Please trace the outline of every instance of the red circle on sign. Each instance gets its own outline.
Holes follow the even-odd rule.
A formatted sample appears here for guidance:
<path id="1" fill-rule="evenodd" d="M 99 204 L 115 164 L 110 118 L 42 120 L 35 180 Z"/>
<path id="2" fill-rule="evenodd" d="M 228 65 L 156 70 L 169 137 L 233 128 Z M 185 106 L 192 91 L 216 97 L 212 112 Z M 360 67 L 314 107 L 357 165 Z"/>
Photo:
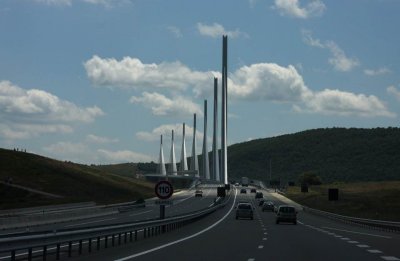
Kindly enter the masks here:
<path id="1" fill-rule="evenodd" d="M 167 181 L 160 181 L 156 184 L 155 189 L 155 193 L 159 199 L 167 199 L 171 197 L 173 193 L 173 188 L 171 183 Z"/>

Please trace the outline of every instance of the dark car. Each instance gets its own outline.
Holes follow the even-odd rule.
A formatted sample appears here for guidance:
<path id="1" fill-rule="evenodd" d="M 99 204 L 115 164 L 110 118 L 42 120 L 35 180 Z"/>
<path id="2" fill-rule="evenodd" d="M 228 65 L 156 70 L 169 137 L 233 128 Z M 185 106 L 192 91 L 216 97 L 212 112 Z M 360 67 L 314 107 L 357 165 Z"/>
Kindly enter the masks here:
<path id="1" fill-rule="evenodd" d="M 251 193 L 256 193 L 257 192 L 255 188 L 252 188 L 251 191 Z"/>
<path id="2" fill-rule="evenodd" d="M 292 206 L 284 205 L 282 205 L 278 207 L 276 215 L 276 224 L 278 224 L 281 222 L 287 222 L 294 223 L 296 226 L 297 222 L 297 210 Z"/>
<path id="3" fill-rule="evenodd" d="M 195 193 L 195 197 L 202 197 L 203 193 L 202 190 L 196 190 Z"/>
<path id="4" fill-rule="evenodd" d="M 256 192 L 255 198 L 258 199 L 263 198 L 263 193 L 261 192 Z"/>
<path id="5" fill-rule="evenodd" d="M 240 193 L 245 194 L 247 193 L 247 190 L 246 189 L 242 189 L 241 188 Z"/>
<path id="6" fill-rule="evenodd" d="M 250 218 L 252 221 L 253 219 L 253 206 L 249 203 L 239 203 L 236 208 L 236 219 L 243 218 Z"/>
<path id="7" fill-rule="evenodd" d="M 267 202 L 264 202 L 262 206 L 262 210 L 263 212 L 266 211 L 274 211 L 274 203 L 270 201 L 265 201 Z"/>

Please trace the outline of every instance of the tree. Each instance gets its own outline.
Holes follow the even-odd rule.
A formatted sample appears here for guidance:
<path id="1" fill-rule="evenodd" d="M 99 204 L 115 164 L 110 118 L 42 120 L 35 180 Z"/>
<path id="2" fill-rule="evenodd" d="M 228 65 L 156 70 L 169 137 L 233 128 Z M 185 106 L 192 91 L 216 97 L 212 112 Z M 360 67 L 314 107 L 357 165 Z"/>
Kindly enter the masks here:
<path id="1" fill-rule="evenodd" d="M 321 178 L 314 173 L 310 172 L 304 172 L 306 173 L 302 173 L 299 177 L 299 180 L 300 184 L 314 185 L 318 185 L 322 184 Z"/>

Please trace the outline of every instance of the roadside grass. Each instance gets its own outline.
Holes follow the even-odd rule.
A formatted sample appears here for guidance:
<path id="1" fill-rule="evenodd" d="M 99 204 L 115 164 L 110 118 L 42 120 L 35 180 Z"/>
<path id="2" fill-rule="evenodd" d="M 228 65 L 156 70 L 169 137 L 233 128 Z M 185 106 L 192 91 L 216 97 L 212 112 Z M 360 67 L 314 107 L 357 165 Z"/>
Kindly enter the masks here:
<path id="1" fill-rule="evenodd" d="M 384 181 L 382 182 L 370 182 L 348 183 L 339 183 L 327 184 L 316 186 L 309 186 L 309 193 L 302 193 L 299 187 L 288 187 L 285 196 L 303 205 L 313 208 L 333 213 L 355 217 L 393 221 L 400 221 L 400 181 Z M 328 188 L 339 188 L 339 201 L 328 201 Z"/>
<path id="2" fill-rule="evenodd" d="M 59 161 L 33 154 L 2 149 L 0 149 L 0 179 L 4 181 L 11 178 L 13 183 L 46 192 L 64 196 L 62 199 L 52 199 L 5 186 L 0 186 L 1 192 L 0 209 L 26 207 L 51 204 L 56 204 L 77 202 L 94 201 L 101 204 L 105 204 L 136 200 L 140 198 L 145 198 L 152 197 L 154 193 L 152 184 L 145 181 L 113 174 L 85 165 Z"/>

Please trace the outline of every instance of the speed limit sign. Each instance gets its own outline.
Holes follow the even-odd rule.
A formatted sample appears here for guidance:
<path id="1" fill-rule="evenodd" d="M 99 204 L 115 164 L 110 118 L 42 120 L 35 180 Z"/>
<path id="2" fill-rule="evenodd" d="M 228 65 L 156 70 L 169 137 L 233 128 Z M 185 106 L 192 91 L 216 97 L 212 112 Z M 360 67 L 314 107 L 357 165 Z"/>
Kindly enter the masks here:
<path id="1" fill-rule="evenodd" d="M 160 181 L 156 184 L 155 189 L 155 193 L 159 199 L 167 199 L 171 197 L 173 193 L 173 188 L 171 183 L 167 181 Z"/>

